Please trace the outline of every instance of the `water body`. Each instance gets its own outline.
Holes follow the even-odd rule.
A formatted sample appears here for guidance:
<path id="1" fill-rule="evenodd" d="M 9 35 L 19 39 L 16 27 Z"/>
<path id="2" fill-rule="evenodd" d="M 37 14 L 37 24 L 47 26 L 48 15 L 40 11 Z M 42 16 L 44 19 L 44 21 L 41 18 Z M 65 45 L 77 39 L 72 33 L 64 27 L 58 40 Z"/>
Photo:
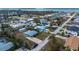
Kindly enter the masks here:
<path id="1" fill-rule="evenodd" d="M 54 11 L 67 12 L 79 12 L 79 8 L 0 8 L 0 10 L 17 10 L 30 11 Z"/>

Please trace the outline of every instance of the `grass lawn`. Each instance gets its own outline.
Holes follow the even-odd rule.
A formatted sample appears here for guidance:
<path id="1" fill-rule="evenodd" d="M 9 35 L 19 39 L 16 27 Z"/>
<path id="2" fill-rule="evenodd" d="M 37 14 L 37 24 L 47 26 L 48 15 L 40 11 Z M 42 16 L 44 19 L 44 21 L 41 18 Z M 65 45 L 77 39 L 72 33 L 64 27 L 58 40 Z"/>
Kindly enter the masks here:
<path id="1" fill-rule="evenodd" d="M 43 40 L 49 35 L 49 33 L 43 32 L 39 33 L 36 37 L 37 38 Z"/>

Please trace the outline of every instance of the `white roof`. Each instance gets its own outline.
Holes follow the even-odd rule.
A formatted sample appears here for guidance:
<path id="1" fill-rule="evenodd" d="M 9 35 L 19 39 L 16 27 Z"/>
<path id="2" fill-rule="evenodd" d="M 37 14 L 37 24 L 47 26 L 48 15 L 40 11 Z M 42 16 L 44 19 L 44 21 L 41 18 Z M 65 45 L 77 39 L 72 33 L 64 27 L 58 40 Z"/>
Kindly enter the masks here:
<path id="1" fill-rule="evenodd" d="M 31 18 L 27 19 L 27 21 L 32 21 L 33 19 L 34 18 Z"/>
<path id="2" fill-rule="evenodd" d="M 68 30 L 67 31 L 67 32 L 73 34 L 71 35 L 76 35 L 77 37 L 77 32 L 72 31 Z"/>
<path id="3" fill-rule="evenodd" d="M 14 28 L 19 27 L 25 25 L 21 23 L 16 23 L 18 24 L 10 24 L 10 26 Z"/>
<path id="4" fill-rule="evenodd" d="M 74 19 L 74 22 L 79 22 L 79 18 L 75 18 L 77 19 Z"/>
<path id="5" fill-rule="evenodd" d="M 19 31 L 22 31 L 26 29 L 27 28 L 23 28 L 19 29 Z"/>
<path id="6" fill-rule="evenodd" d="M 39 28 L 40 29 L 45 29 L 45 26 L 36 26 L 35 29 Z"/>

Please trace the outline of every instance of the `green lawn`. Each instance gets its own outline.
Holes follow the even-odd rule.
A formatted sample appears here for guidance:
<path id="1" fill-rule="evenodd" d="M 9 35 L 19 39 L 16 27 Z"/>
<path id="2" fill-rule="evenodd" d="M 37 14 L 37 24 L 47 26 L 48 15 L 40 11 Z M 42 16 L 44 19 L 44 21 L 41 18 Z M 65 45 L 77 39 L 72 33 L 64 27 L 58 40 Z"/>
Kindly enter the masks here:
<path id="1" fill-rule="evenodd" d="M 43 32 L 39 33 L 36 37 L 37 38 L 43 40 L 49 35 L 49 33 Z"/>

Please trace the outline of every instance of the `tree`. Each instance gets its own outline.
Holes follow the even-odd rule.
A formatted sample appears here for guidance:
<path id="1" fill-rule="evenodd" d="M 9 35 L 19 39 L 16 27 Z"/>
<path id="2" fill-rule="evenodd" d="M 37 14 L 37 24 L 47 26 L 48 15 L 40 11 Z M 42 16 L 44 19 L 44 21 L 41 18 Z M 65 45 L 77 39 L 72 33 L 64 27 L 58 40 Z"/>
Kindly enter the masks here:
<path id="1" fill-rule="evenodd" d="M 55 37 L 55 35 L 53 35 L 50 37 L 51 41 L 50 43 L 51 43 L 52 50 L 57 51 L 62 50 L 60 49 L 64 50 L 64 41 L 61 39 Z"/>

